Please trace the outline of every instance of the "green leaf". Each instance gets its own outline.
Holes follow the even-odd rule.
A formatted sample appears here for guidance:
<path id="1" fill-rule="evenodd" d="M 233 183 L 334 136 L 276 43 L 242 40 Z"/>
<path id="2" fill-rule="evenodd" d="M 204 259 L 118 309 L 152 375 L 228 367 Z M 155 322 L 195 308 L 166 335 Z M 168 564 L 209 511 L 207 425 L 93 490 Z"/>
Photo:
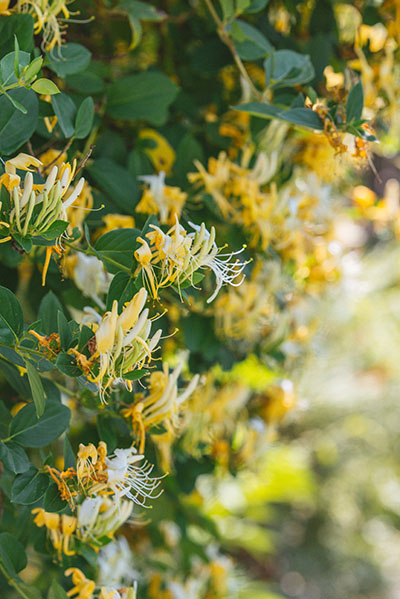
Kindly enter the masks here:
<path id="1" fill-rule="evenodd" d="M 82 370 L 78 366 L 76 360 L 74 356 L 67 353 L 60 353 L 57 357 L 56 362 L 56 366 L 60 371 L 67 376 L 71 377 L 76 378 L 82 375 Z"/>
<path id="2" fill-rule="evenodd" d="M 305 108 L 296 108 L 285 110 L 278 106 L 260 102 L 252 102 L 232 107 L 237 110 L 249 113 L 254 116 L 267 119 L 276 118 L 292 123 L 292 124 L 317 130 L 323 130 L 323 123 L 315 111 Z"/>
<path id="3" fill-rule="evenodd" d="M 245 10 L 246 13 L 255 13 L 259 12 L 266 7 L 269 1 L 270 0 L 250 0 L 250 2 L 248 6 Z"/>
<path id="4" fill-rule="evenodd" d="M 65 231 L 69 225 L 68 221 L 56 220 L 50 226 L 46 231 L 42 233 L 40 237 L 46 240 L 51 241 L 58 239 Z M 40 238 L 36 237 L 35 240 Z"/>
<path id="5" fill-rule="evenodd" d="M 86 137 L 90 133 L 93 123 L 94 116 L 95 112 L 95 108 L 93 99 L 89 96 L 84 99 L 79 108 L 76 116 L 75 125 L 75 137 L 78 139 L 82 139 Z"/>
<path id="6" fill-rule="evenodd" d="M 66 592 L 59 584 L 56 580 L 53 580 L 48 593 L 47 599 L 68 599 L 68 596 Z"/>
<path id="7" fill-rule="evenodd" d="M 55 83 L 48 79 L 44 78 L 40 78 L 33 83 L 31 87 L 36 93 L 46 95 L 52 95 L 60 93 L 60 91 Z"/>
<path id="8" fill-rule="evenodd" d="M 33 243 L 32 240 L 31 236 L 24 237 L 18 233 L 13 232 L 12 237 L 23 250 L 27 253 L 31 251 Z"/>
<path id="9" fill-rule="evenodd" d="M 46 474 L 42 473 L 32 465 L 26 472 L 25 472 L 16 476 L 12 487 L 11 498 L 12 502 L 24 505 L 30 505 L 36 502 L 43 497 L 46 492 L 49 485 L 49 478 Z"/>
<path id="10" fill-rule="evenodd" d="M 59 77 L 64 78 L 68 75 L 79 73 L 85 70 L 89 65 L 91 58 L 91 54 L 89 50 L 80 44 L 74 43 L 67 43 L 60 47 L 57 52 L 47 52 L 47 56 L 49 63 L 49 68 L 53 70 Z"/>
<path id="11" fill-rule="evenodd" d="M 357 121 L 361 119 L 364 101 L 364 97 L 362 83 L 358 82 L 350 91 L 347 99 L 346 106 L 346 117 L 347 125 L 353 121 Z"/>
<path id="12" fill-rule="evenodd" d="M 267 85 L 271 85 L 274 90 L 280 87 L 287 87 L 305 83 L 310 81 L 315 77 L 315 72 L 310 57 L 290 50 L 279 50 L 274 52 L 266 59 L 264 64 L 267 80 Z"/>
<path id="13" fill-rule="evenodd" d="M 187 173 L 193 172 L 197 170 L 194 164 L 194 159 L 204 163 L 204 153 L 201 144 L 188 132 L 181 140 L 178 146 L 176 154 L 176 158 L 174 166 L 174 172 L 177 176 L 179 185 L 183 188 L 187 183 Z"/>
<path id="14" fill-rule="evenodd" d="M 46 400 L 44 413 L 40 419 L 37 419 L 34 404 L 30 404 L 21 409 L 12 420 L 10 426 L 10 436 L 18 443 L 26 447 L 44 447 L 56 439 L 68 428 L 70 417 L 70 409 L 57 401 L 51 400 Z"/>
<path id="15" fill-rule="evenodd" d="M 106 111 L 108 115 L 116 119 L 131 120 L 135 120 L 142 119 L 154 125 L 160 126 L 166 122 L 168 114 L 168 108 L 177 96 L 179 88 L 176 84 L 163 74 L 155 72 L 147 72 L 123 78 L 116 81 L 108 86 L 107 91 L 107 104 Z"/>
<path id="16" fill-rule="evenodd" d="M 43 415 L 45 407 L 45 395 L 41 379 L 34 365 L 28 359 L 25 363 L 27 370 L 27 374 L 31 389 L 32 395 L 36 410 L 36 414 L 39 419 Z"/>
<path id="17" fill-rule="evenodd" d="M 94 161 L 88 170 L 90 174 L 100 188 L 104 191 L 115 206 L 129 214 L 133 214 L 134 208 L 139 198 L 139 187 L 137 182 L 129 171 L 111 160 L 105 158 L 101 158 Z"/>
<path id="18" fill-rule="evenodd" d="M 129 273 L 123 272 L 118 272 L 112 279 L 108 292 L 106 305 L 108 310 L 111 310 L 113 302 L 116 298 L 118 300 L 119 310 L 121 310 L 123 305 L 127 302 L 131 300 L 133 296 L 137 291 L 135 281 Z"/>
<path id="19" fill-rule="evenodd" d="M 132 38 L 131 49 L 135 48 L 139 43 L 141 38 L 142 29 L 140 21 L 158 22 L 164 19 L 166 15 L 153 6 L 136 0 L 124 0 L 116 6 L 116 12 L 122 12 L 127 14 L 131 28 L 132 34 Z"/>
<path id="20" fill-rule="evenodd" d="M 33 17 L 29 14 L 14 14 L 8 15 L 0 16 L 0 56 L 3 56 L 9 52 L 15 50 L 14 36 L 16 36 L 18 40 L 20 50 L 30 52 L 33 48 Z"/>
<path id="21" fill-rule="evenodd" d="M 76 107 L 72 99 L 64 93 L 60 93 L 51 97 L 51 103 L 57 117 L 57 121 L 65 137 L 68 138 L 73 136 L 75 130 L 74 125 L 76 113 L 77 112 Z"/>
<path id="22" fill-rule="evenodd" d="M 0 286 L 0 338 L 4 343 L 12 344 L 16 338 L 20 336 L 23 330 L 24 321 L 22 309 L 16 296 L 8 289 L 6 287 Z"/>
<path id="23" fill-rule="evenodd" d="M 23 81 L 28 84 L 32 82 L 41 68 L 43 63 L 43 57 L 40 56 L 34 59 L 28 66 L 23 69 L 22 76 Z"/>
<path id="24" fill-rule="evenodd" d="M 59 512 L 67 507 L 68 503 L 60 498 L 60 492 L 56 484 L 50 484 L 45 493 L 43 503 L 43 507 L 46 511 L 51 512 Z"/>
<path id="25" fill-rule="evenodd" d="M 63 309 L 61 303 L 52 291 L 49 291 L 43 298 L 40 304 L 38 313 L 38 317 L 41 321 L 42 325 L 42 330 L 46 335 L 50 335 L 52 333 L 57 332 L 58 322 L 58 311 L 63 312 Z"/>
<path id="26" fill-rule="evenodd" d="M 22 51 L 18 51 L 18 59 L 15 51 L 9 53 L 0 60 L 0 74 L 2 83 L 2 87 L 5 88 L 10 85 L 17 84 L 18 80 L 15 73 L 16 67 L 16 61 L 18 67 L 20 71 L 30 63 L 30 54 Z"/>
<path id="27" fill-rule="evenodd" d="M 108 271 L 112 273 L 117 273 L 120 269 L 113 264 L 108 262 L 106 258 L 111 258 L 112 260 L 125 267 L 131 268 L 133 263 L 133 253 L 137 246 L 137 238 L 140 233 L 137 229 L 125 229 L 115 230 L 106 233 L 98 239 L 95 245 L 95 249 L 99 252 L 99 256 L 104 263 Z"/>
<path id="28" fill-rule="evenodd" d="M 17 538 L 7 532 L 0 533 L 0 558 L 8 574 L 13 577 L 20 571 L 24 569 L 27 564 L 27 560 L 24 547 L 17 539 Z"/>
<path id="29" fill-rule="evenodd" d="M 7 468 L 16 474 L 22 473 L 27 471 L 31 465 L 29 460 L 23 448 L 16 443 L 11 441 L 6 443 L 0 442 L 0 459 Z"/>
<path id="30" fill-rule="evenodd" d="M 254 60 L 262 58 L 274 50 L 270 43 L 260 31 L 251 25 L 243 21 L 236 19 L 232 25 L 226 28 L 227 29 L 235 43 L 235 47 L 238 54 L 243 60 Z"/>
<path id="31" fill-rule="evenodd" d="M 63 450 L 64 464 L 64 468 L 67 469 L 71 467 L 75 468 L 76 464 L 75 455 L 68 437 L 66 433 L 64 436 Z"/>
<path id="32" fill-rule="evenodd" d="M 57 330 L 60 336 L 60 342 L 62 350 L 67 350 L 72 340 L 72 334 L 67 320 L 63 312 L 59 311 L 57 314 Z"/>
<path id="33" fill-rule="evenodd" d="M 0 95 L 0 153 L 7 155 L 13 154 L 17 150 L 32 136 L 36 128 L 38 119 L 38 100 L 36 94 L 31 90 L 19 88 L 8 92 L 8 95 L 14 100 L 22 105 L 27 110 L 26 114 L 15 108 L 4 95 Z"/>
<path id="34" fill-rule="evenodd" d="M 223 14 L 223 18 L 225 22 L 226 22 L 234 16 L 236 12 L 236 8 L 234 0 L 219 0 Z"/>
<path id="35" fill-rule="evenodd" d="M 135 370 L 124 374 L 123 377 L 124 379 L 132 381 L 138 380 L 149 374 L 150 371 L 146 369 L 138 369 L 140 370 Z"/>

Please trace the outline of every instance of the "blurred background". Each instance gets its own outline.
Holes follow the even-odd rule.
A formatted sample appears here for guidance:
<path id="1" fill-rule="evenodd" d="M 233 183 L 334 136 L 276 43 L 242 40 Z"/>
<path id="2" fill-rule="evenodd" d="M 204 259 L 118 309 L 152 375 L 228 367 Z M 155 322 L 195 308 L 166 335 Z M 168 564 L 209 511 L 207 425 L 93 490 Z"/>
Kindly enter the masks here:
<path id="1" fill-rule="evenodd" d="M 336 235 L 346 249 L 342 259 L 342 279 L 321 298 L 313 298 L 298 307 L 300 316 L 312 331 L 311 350 L 305 359 L 299 361 L 293 356 L 293 380 L 295 385 L 296 407 L 286 415 L 277 433 L 271 430 L 271 444 L 265 448 L 265 456 L 251 474 L 248 470 L 237 477 L 223 476 L 218 483 L 206 475 L 199 480 L 198 488 L 224 539 L 224 544 L 239 560 L 247 574 L 267 581 L 272 594 L 253 586 L 242 595 L 248 597 L 294 597 L 302 599 L 394 599 L 400 598 L 400 462 L 400 409 L 399 405 L 400 375 L 400 249 L 394 232 L 398 212 L 399 186 L 393 175 L 396 165 L 385 162 L 382 183 L 374 179 L 369 184 L 377 189 L 393 207 L 393 217 L 384 222 L 378 217 L 367 224 L 342 215 L 336 225 Z M 355 187 L 355 196 L 365 194 L 366 187 Z"/>

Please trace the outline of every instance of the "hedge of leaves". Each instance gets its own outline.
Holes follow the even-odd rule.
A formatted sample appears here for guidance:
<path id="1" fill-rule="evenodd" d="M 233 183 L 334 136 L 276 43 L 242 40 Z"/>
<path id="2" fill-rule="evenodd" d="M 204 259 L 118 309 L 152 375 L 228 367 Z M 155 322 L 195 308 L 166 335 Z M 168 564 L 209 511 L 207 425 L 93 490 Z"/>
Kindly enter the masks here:
<path id="1" fill-rule="evenodd" d="M 342 248 L 334 226 L 360 167 L 375 171 L 370 148 L 377 136 L 395 146 L 398 63 L 399 9 L 396 2 L 285 2 L 262 0 L 120 1 L 0 0 L 0 242 L 1 500 L 0 569 L 3 579 L 2 596 L 29 599 L 145 599 L 256 597 L 245 560 L 229 548 L 213 516 L 204 509 L 201 480 L 212 486 L 222 477 L 256 469 L 284 415 L 295 406 L 296 396 L 290 374 L 292 365 L 305 357 L 314 324 L 301 317 L 301 306 L 327 290 L 340 277 Z M 390 205 L 360 186 L 354 195 L 353 217 L 375 221 L 390 219 Z"/>

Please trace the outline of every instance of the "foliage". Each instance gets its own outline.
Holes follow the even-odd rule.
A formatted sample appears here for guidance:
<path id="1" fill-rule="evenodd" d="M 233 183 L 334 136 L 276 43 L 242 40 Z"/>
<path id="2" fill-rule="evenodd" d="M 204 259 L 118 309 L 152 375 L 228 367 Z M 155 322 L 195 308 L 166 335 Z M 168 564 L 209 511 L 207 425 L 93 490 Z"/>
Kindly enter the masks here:
<path id="1" fill-rule="evenodd" d="M 398 39 L 392 2 L 379 9 L 364 1 L 355 6 L 328 1 L 313 3 L 248 0 L 72 2 L 0 2 L 0 264 L 4 286 L 0 287 L 1 458 L 1 504 L 0 567 L 5 597 L 64 599 L 69 596 L 86 599 L 273 597 L 260 573 L 249 568 L 239 552 L 259 556 L 274 546 L 240 510 L 229 516 L 230 491 L 238 485 L 254 491 L 255 511 L 266 501 L 288 502 L 294 494 L 311 504 L 314 484 L 306 463 L 286 447 L 269 447 L 281 420 L 294 408 L 297 394 L 292 381 L 293 363 L 306 360 L 312 337 L 312 318 L 302 308 L 325 293 L 341 278 L 343 245 L 337 238 L 337 222 L 346 211 L 343 201 L 354 181 L 354 167 L 375 169 L 371 156 L 376 127 L 385 148 L 393 146 L 398 123 L 393 117 L 397 91 L 394 70 Z M 353 197 L 351 218 L 399 234 L 390 228 L 392 204 L 365 188 Z M 227 500 L 210 506 L 205 490 L 225 489 Z M 257 472 L 267 479 L 257 488 Z"/>

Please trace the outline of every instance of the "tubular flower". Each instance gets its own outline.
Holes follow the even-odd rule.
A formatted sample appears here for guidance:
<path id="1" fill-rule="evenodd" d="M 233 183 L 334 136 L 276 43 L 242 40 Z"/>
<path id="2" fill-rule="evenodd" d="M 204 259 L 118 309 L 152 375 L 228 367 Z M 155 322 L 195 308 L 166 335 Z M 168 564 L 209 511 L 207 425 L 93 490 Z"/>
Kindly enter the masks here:
<path id="1" fill-rule="evenodd" d="M 156 348 L 162 333 L 161 328 L 150 338 L 150 334 L 152 322 L 148 316 L 149 310 L 143 308 L 147 298 L 147 292 L 143 287 L 124 308 L 122 313 L 118 316 L 118 301 L 114 301 L 111 311 L 105 314 L 95 334 L 97 351 L 93 358 L 99 357 L 99 373 L 93 380 L 97 384 L 101 400 L 105 401 L 105 392 L 112 383 L 124 382 L 128 388 L 132 390 L 132 384 L 129 378 L 129 373 L 142 368 L 152 360 L 152 353 Z"/>
<path id="2" fill-rule="evenodd" d="M 100 595 L 99 599 L 136 599 L 136 585 L 133 587 L 125 587 L 117 589 L 116 588 L 104 587 L 101 588 Z"/>
<path id="3" fill-rule="evenodd" d="M 132 501 L 122 500 L 118 503 L 113 502 L 105 496 L 98 496 L 94 497 L 86 497 L 81 505 L 78 506 L 77 525 L 77 535 L 80 540 L 89 542 L 92 545 L 102 546 L 99 540 L 106 536 L 112 538 L 116 530 L 120 528 L 130 518 L 133 508 Z"/>
<path id="4" fill-rule="evenodd" d="M 154 499 L 160 496 L 163 491 L 157 492 L 161 478 L 149 478 L 154 466 L 146 461 L 142 466 L 136 465 L 144 459 L 143 454 L 138 454 L 134 446 L 127 449 L 117 449 L 110 457 L 103 457 L 107 447 L 103 442 L 100 453 L 92 444 L 86 447 L 81 444 L 78 455 L 77 474 L 79 483 L 87 495 L 95 497 L 101 495 L 113 495 L 118 500 L 117 505 L 121 506 L 121 499 L 126 498 L 143 507 L 150 507 L 145 504 L 146 499 Z M 95 513 L 98 505 L 93 503 L 85 509 L 89 512 L 91 509 Z"/>
<path id="5" fill-rule="evenodd" d="M 47 512 L 42 508 L 34 508 L 31 513 L 35 515 L 34 522 L 38 527 L 46 527 L 50 539 L 60 559 L 62 554 L 68 555 L 72 555 L 75 553 L 70 546 L 70 541 L 76 531 L 77 523 L 77 518 L 66 514 L 62 514 Z"/>
<path id="6" fill-rule="evenodd" d="M 135 257 L 138 262 L 137 274 L 142 271 L 144 280 L 148 282 L 153 298 L 158 298 L 158 289 L 175 284 L 179 287 L 187 281 L 194 285 L 193 275 L 197 270 L 207 268 L 213 271 L 216 277 L 217 283 L 215 291 L 207 302 L 213 301 L 224 283 L 236 286 L 240 285 L 243 280 L 240 275 L 248 262 L 231 261 L 233 257 L 242 252 L 244 248 L 238 251 L 223 255 L 215 242 L 215 230 L 213 226 L 209 233 L 204 224 L 200 226 L 189 224 L 196 231 L 190 234 L 182 227 L 176 217 L 176 224 L 165 233 L 158 227 L 154 225 L 149 225 L 153 230 L 147 233 L 146 237 L 149 241 L 139 237 L 138 241 L 143 245 L 135 252 Z"/>
<path id="7" fill-rule="evenodd" d="M 145 432 L 153 427 L 163 423 L 169 431 L 174 432 L 179 428 L 179 414 L 181 406 L 189 397 L 197 386 L 199 379 L 199 375 L 195 375 L 187 387 L 182 393 L 178 395 L 178 387 L 177 383 L 182 367 L 181 362 L 170 375 L 167 364 L 163 363 L 163 370 L 154 372 L 150 375 L 149 388 L 149 395 L 140 399 L 131 406 L 122 410 L 122 414 L 126 417 L 132 419 L 132 426 L 137 436 L 140 440 L 139 451 L 143 452 L 145 444 Z"/>
<path id="8" fill-rule="evenodd" d="M 165 173 L 163 170 L 157 175 L 142 176 L 138 178 L 149 185 L 149 188 L 146 188 L 140 201 L 136 208 L 137 213 L 154 214 L 158 214 L 161 224 L 174 224 L 175 218 L 180 216 L 188 194 L 183 192 L 177 187 L 172 187 L 165 184 Z"/>
<path id="9" fill-rule="evenodd" d="M 53 166 L 44 184 L 40 185 L 34 184 L 30 166 L 40 167 L 41 162 L 35 158 L 25 154 L 18 154 L 15 158 L 6 162 L 5 172 L 0 178 L 0 188 L 4 185 L 10 195 L 10 206 L 1 206 L 2 218 L 0 225 L 8 230 L 8 235 L 0 241 L 7 241 L 14 232 L 24 237 L 28 235 L 36 236 L 43 235 L 58 220 L 67 220 L 67 209 L 71 207 L 80 195 L 85 181 L 81 178 L 67 199 L 63 199 L 69 189 L 76 167 L 76 160 L 72 166 L 66 162 L 61 167 Z M 21 178 L 16 173 L 16 169 L 28 171 L 21 187 Z"/>
<path id="10" fill-rule="evenodd" d="M 95 590 L 96 585 L 95 582 L 87 578 L 81 570 L 77 568 L 70 568 L 65 571 L 65 576 L 72 576 L 72 582 L 74 586 L 67 592 L 67 596 L 76 599 L 93 599 L 93 595 Z"/>
<path id="11" fill-rule="evenodd" d="M 32 15 L 34 22 L 34 34 L 42 33 L 42 42 L 41 46 L 44 51 L 51 51 L 56 45 L 61 46 L 63 42 L 63 38 L 66 28 L 66 24 L 60 24 L 60 20 L 64 21 L 71 16 L 67 8 L 67 0 L 17 0 L 17 4 L 13 9 L 14 12 L 21 13 L 28 13 Z"/>

